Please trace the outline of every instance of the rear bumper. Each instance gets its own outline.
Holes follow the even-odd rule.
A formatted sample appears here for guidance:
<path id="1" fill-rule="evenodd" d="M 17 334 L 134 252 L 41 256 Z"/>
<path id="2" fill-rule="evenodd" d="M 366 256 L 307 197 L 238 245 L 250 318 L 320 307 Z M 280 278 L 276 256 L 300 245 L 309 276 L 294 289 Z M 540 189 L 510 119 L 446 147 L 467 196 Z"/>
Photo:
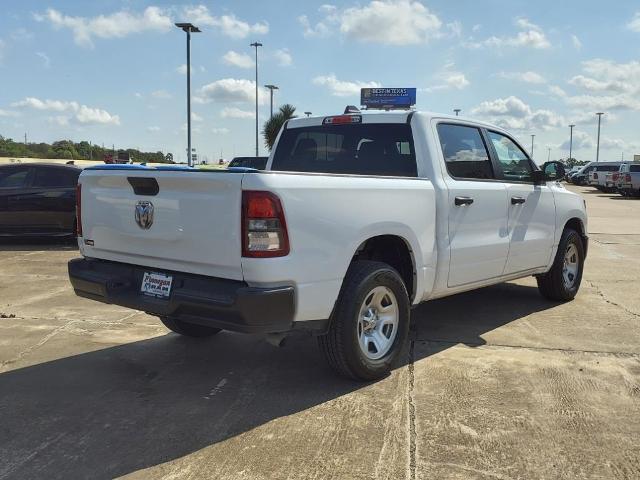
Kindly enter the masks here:
<path id="1" fill-rule="evenodd" d="M 68 266 L 70 280 L 76 294 L 82 297 L 144 311 L 152 315 L 172 317 L 186 322 L 246 333 L 268 333 L 285 332 L 292 329 L 295 309 L 294 287 L 256 288 L 248 286 L 245 282 L 177 272 L 163 272 L 173 277 L 170 296 L 166 300 L 141 294 L 140 287 L 144 273 L 159 270 L 127 264 L 93 259 L 78 258 L 69 261 Z"/>

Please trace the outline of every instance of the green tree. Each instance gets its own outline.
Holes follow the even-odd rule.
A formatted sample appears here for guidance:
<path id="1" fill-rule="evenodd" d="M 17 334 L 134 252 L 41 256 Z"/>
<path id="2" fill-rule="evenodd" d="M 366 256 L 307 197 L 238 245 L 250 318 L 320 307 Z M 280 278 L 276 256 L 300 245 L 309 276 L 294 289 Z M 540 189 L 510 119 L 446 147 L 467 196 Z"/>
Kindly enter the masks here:
<path id="1" fill-rule="evenodd" d="M 265 140 L 265 144 L 270 151 L 274 144 L 280 130 L 286 121 L 296 117 L 295 112 L 296 108 L 289 104 L 283 104 L 279 109 L 271 118 L 264 123 L 262 132 Z"/>

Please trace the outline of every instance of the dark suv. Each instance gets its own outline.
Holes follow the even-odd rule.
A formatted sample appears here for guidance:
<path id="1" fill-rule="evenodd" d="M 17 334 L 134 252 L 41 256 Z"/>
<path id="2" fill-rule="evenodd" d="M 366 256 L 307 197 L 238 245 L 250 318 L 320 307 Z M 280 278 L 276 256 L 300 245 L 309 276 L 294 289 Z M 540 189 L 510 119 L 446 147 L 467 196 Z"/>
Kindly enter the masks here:
<path id="1" fill-rule="evenodd" d="M 39 163 L 19 164 L 0 165 L 0 236 L 71 236 L 75 233 L 76 203 L 76 186 L 81 169 L 75 166 Z"/>

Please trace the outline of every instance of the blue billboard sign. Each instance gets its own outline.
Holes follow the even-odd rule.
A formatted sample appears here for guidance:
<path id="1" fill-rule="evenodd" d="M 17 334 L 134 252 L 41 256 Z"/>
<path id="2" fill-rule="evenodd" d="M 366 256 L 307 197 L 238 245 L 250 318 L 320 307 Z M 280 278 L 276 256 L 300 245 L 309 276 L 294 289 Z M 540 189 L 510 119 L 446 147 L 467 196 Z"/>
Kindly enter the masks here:
<path id="1" fill-rule="evenodd" d="M 367 108 L 380 109 L 408 109 L 416 104 L 416 88 L 361 88 L 361 105 Z"/>

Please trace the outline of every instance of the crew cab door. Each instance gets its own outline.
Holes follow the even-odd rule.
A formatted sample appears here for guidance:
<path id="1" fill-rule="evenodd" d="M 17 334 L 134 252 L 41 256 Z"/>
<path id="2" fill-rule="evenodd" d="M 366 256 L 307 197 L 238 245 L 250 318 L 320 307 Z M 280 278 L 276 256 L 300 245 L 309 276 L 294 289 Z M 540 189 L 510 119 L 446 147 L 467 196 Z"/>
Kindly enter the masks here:
<path id="1" fill-rule="evenodd" d="M 450 257 L 447 287 L 455 287 L 502 276 L 508 254 L 509 244 L 507 229 L 507 190 L 505 184 L 497 180 L 486 142 L 480 129 L 474 126 L 450 123 L 439 123 L 437 129 L 447 172 L 444 176 L 448 191 L 448 226 Z"/>
<path id="2" fill-rule="evenodd" d="M 511 138 L 503 133 L 487 131 L 490 147 L 496 158 L 501 177 L 506 186 L 508 199 L 508 229 L 510 244 L 508 257 L 504 271 L 505 275 L 548 265 L 551 256 L 555 232 L 555 203 L 553 193 L 546 184 L 535 185 L 532 176 L 535 166 L 520 146 Z"/>

